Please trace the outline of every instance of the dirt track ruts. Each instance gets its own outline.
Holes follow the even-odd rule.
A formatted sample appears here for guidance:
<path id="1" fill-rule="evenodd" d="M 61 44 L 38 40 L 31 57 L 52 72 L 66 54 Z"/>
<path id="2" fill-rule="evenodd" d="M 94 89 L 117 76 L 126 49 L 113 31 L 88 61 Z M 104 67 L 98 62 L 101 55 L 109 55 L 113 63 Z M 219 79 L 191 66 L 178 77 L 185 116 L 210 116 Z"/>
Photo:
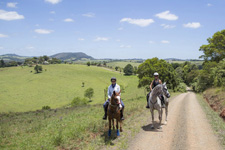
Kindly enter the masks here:
<path id="1" fill-rule="evenodd" d="M 168 124 L 161 127 L 163 128 L 159 130 L 155 129 L 153 130 L 149 127 L 151 127 L 151 122 L 150 111 L 149 114 L 149 119 L 147 125 L 143 126 L 141 132 L 137 134 L 134 139 L 129 142 L 128 150 L 218 150 L 222 149 L 219 143 L 217 138 L 214 134 L 208 121 L 205 114 L 202 109 L 196 98 L 195 94 L 191 92 L 187 92 L 189 93 L 184 93 L 176 97 L 170 102 L 169 107 Z M 155 119 L 158 123 L 158 115 L 156 111 Z M 164 123 L 165 112 L 163 112 L 163 121 Z"/>

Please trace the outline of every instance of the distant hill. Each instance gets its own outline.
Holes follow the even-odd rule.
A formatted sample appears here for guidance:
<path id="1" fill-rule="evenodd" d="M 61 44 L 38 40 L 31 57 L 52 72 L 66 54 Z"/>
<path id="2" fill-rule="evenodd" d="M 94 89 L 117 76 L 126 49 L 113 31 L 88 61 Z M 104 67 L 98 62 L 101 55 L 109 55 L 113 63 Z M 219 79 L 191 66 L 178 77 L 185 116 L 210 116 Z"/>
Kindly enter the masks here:
<path id="1" fill-rule="evenodd" d="M 67 53 L 60 53 L 50 56 L 52 58 L 57 58 L 62 60 L 64 61 L 68 60 L 67 61 L 69 60 L 70 61 L 75 61 L 85 59 L 89 59 L 93 60 L 94 58 L 82 52 L 77 52 L 75 53 L 69 52 Z"/>
<path id="2" fill-rule="evenodd" d="M 2 59 L 7 62 L 12 61 L 20 62 L 24 62 L 26 58 L 30 58 L 26 56 L 20 56 L 16 54 L 3 54 L 5 55 L 0 55 L 0 59 Z"/>

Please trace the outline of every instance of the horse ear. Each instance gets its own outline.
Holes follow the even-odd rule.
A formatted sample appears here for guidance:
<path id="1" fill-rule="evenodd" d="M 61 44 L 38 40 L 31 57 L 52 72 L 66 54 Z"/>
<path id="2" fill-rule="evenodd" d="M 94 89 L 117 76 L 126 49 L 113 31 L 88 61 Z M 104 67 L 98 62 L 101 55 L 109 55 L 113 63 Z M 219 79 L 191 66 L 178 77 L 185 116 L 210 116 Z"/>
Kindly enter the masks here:
<path id="1" fill-rule="evenodd" d="M 166 83 L 166 82 L 164 82 L 163 84 L 165 87 Z"/>
<path id="2" fill-rule="evenodd" d="M 113 91 L 113 95 L 116 95 L 116 93 L 117 92 Z"/>

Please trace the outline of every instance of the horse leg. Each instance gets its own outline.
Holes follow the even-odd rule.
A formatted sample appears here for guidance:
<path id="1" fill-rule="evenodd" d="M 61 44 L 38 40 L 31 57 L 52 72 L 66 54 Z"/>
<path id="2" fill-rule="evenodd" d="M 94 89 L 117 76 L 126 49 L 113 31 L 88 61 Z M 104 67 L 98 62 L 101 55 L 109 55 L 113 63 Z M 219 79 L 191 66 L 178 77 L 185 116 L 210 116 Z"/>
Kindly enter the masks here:
<path id="1" fill-rule="evenodd" d="M 111 136 L 111 118 L 109 117 L 108 116 L 109 124 L 108 136 Z"/>
<path id="2" fill-rule="evenodd" d="M 165 109 L 166 116 L 165 121 L 164 125 L 165 124 L 167 124 L 167 120 L 168 112 L 168 104 L 167 102 Z"/>
<path id="3" fill-rule="evenodd" d="M 154 109 L 151 109 L 152 118 L 152 122 L 151 129 L 154 129 Z"/>
<path id="4" fill-rule="evenodd" d="M 122 127 L 122 120 L 120 120 L 120 132 L 123 132 Z"/>
<path id="5" fill-rule="evenodd" d="M 162 128 L 161 124 L 162 118 L 162 108 L 159 108 L 158 110 L 159 118 L 159 122 L 160 120 L 159 124 L 158 129 L 161 129 Z"/>
<path id="6" fill-rule="evenodd" d="M 117 136 L 120 136 L 120 133 L 118 127 L 118 122 L 119 122 L 117 117 L 116 122 L 117 134 Z M 119 117 L 120 117 L 120 116 L 119 115 Z"/>

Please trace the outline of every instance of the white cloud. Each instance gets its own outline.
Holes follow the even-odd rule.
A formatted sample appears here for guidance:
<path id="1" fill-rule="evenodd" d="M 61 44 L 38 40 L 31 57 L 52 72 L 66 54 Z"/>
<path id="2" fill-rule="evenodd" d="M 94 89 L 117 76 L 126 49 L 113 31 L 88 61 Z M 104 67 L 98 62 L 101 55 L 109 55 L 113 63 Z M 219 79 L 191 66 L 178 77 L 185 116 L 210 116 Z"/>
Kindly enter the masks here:
<path id="1" fill-rule="evenodd" d="M 83 16 L 92 18 L 95 17 L 95 14 L 90 12 L 89 13 L 83 14 L 81 15 Z"/>
<path id="2" fill-rule="evenodd" d="M 66 18 L 68 19 L 65 19 L 62 21 L 67 22 L 74 22 L 74 20 L 70 18 Z"/>
<path id="3" fill-rule="evenodd" d="M 9 3 L 7 3 L 7 7 L 14 8 L 16 8 L 16 5 L 19 3 L 11 2 Z"/>
<path id="4" fill-rule="evenodd" d="M 116 42 L 120 42 L 122 40 L 118 39 L 117 38 Z"/>
<path id="5" fill-rule="evenodd" d="M 172 20 L 177 20 L 178 18 L 179 17 L 174 14 L 171 14 L 170 11 L 165 11 L 160 13 L 159 13 L 155 15 L 157 17 L 161 19 Z"/>
<path id="6" fill-rule="evenodd" d="M 0 49 L 4 49 L 4 47 L 0 47 Z"/>
<path id="7" fill-rule="evenodd" d="M 150 44 L 154 44 L 156 42 L 152 41 L 149 41 Z"/>
<path id="8" fill-rule="evenodd" d="M 14 20 L 24 19 L 24 16 L 19 14 L 18 13 L 14 11 L 10 11 L 0 10 L 0 19 L 9 21 Z"/>
<path id="9" fill-rule="evenodd" d="M 168 29 L 175 28 L 177 26 L 173 25 L 161 24 L 161 25 L 164 29 Z"/>
<path id="10" fill-rule="evenodd" d="M 120 45 L 120 48 L 131 48 L 131 46 L 129 45 Z"/>
<path id="11" fill-rule="evenodd" d="M 123 28 L 121 27 L 119 28 L 117 29 L 119 30 L 123 30 Z"/>
<path id="12" fill-rule="evenodd" d="M 192 22 L 190 23 L 184 24 L 182 25 L 186 28 L 196 28 L 194 29 L 201 27 L 201 24 L 198 22 Z"/>
<path id="13" fill-rule="evenodd" d="M 55 14 L 57 12 L 53 11 L 50 11 L 51 14 Z"/>
<path id="14" fill-rule="evenodd" d="M 161 43 L 165 44 L 169 44 L 170 42 L 166 40 L 162 40 Z"/>
<path id="15" fill-rule="evenodd" d="M 52 30 L 40 29 L 35 29 L 34 31 L 39 34 L 49 34 L 55 31 Z"/>
<path id="16" fill-rule="evenodd" d="M 79 41 L 84 41 L 86 39 L 82 38 L 78 38 Z"/>
<path id="17" fill-rule="evenodd" d="M 108 41 L 109 39 L 110 38 L 104 37 L 98 37 L 93 41 Z"/>
<path id="18" fill-rule="evenodd" d="M 45 2 L 50 2 L 48 3 L 56 4 L 62 1 L 63 0 L 45 0 Z"/>
<path id="19" fill-rule="evenodd" d="M 128 23 L 137 25 L 141 27 L 145 27 L 150 25 L 150 24 L 154 23 L 154 20 L 152 19 L 136 19 L 128 18 L 124 18 L 119 21 L 121 22 L 128 22 Z"/>
<path id="20" fill-rule="evenodd" d="M 34 47 L 32 46 L 27 46 L 26 49 L 34 49 Z"/>
<path id="21" fill-rule="evenodd" d="M 0 38 L 6 38 L 10 36 L 4 34 L 0 34 Z"/>
<path id="22" fill-rule="evenodd" d="M 207 6 L 210 7 L 213 5 L 209 3 L 208 2 Z"/>

